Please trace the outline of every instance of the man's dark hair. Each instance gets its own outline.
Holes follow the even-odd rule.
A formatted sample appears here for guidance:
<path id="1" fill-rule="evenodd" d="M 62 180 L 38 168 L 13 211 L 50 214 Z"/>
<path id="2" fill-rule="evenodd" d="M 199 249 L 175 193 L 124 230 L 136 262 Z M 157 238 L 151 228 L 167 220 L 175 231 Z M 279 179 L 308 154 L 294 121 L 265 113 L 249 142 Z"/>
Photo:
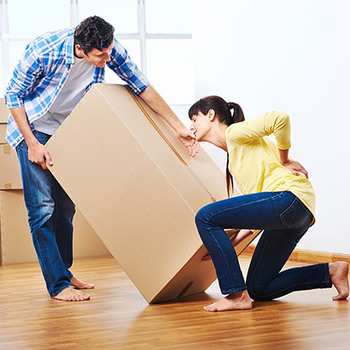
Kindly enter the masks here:
<path id="1" fill-rule="evenodd" d="M 74 35 L 74 45 L 79 45 L 83 50 L 86 55 L 95 48 L 101 51 L 106 48 L 107 48 L 112 44 L 114 36 L 114 27 L 110 24 L 100 17 L 96 16 L 91 16 L 81 21 L 79 25 L 75 28 Z"/>

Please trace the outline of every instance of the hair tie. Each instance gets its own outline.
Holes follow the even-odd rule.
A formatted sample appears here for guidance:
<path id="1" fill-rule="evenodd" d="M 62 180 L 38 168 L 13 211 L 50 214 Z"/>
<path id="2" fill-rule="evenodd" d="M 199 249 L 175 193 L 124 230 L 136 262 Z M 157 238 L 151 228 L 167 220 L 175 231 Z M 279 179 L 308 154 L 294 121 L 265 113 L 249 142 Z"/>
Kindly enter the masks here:
<path id="1" fill-rule="evenodd" d="M 230 111 L 231 117 L 234 117 L 235 111 L 235 104 L 233 102 L 229 102 L 227 103 L 228 107 L 228 108 Z M 231 112 L 232 108 L 233 110 L 233 112 Z"/>

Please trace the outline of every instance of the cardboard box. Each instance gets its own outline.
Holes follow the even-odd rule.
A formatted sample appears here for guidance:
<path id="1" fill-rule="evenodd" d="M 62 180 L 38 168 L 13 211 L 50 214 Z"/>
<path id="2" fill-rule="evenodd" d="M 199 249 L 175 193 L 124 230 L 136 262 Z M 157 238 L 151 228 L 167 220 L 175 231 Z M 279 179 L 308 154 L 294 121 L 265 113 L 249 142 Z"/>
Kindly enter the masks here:
<path id="1" fill-rule="evenodd" d="M 0 220 L 1 264 L 6 264 L 32 262 L 36 262 L 37 259 L 33 244 L 29 227 L 26 208 L 24 203 L 23 192 L 20 190 L 14 190 L 10 191 L 0 191 Z M 99 238 L 78 209 L 74 218 L 73 250 L 75 258 L 102 256 L 111 255 Z"/>
<path id="2" fill-rule="evenodd" d="M 7 124 L 8 118 L 10 113 L 9 112 L 8 108 L 6 107 L 4 98 L 0 98 L 0 123 L 4 123 Z"/>
<path id="3" fill-rule="evenodd" d="M 95 84 L 49 141 L 47 147 L 54 161 L 54 165 L 50 170 L 82 212 L 101 239 L 148 302 L 154 303 L 202 292 L 217 278 L 211 261 L 201 261 L 206 252 L 198 235 L 194 220 L 195 213 L 203 206 L 213 201 L 226 198 L 224 175 L 203 150 L 192 160 L 186 149 L 166 122 L 152 111 L 141 99 L 132 94 L 128 88 L 118 85 Z M 236 250 L 241 251 L 250 242 L 243 242 Z"/>
<path id="4" fill-rule="evenodd" d="M 0 144 L 5 144 L 6 142 L 6 134 L 7 124 L 5 123 L 0 123 Z"/>
<path id="5" fill-rule="evenodd" d="M 0 144 L 6 143 L 5 137 L 6 135 L 7 124 L 9 113 L 9 111 L 6 106 L 3 98 L 0 98 Z"/>
<path id="6" fill-rule="evenodd" d="M 9 144 L 5 143 L 6 144 L 0 144 L 0 190 L 23 189 L 21 176 L 20 167 L 16 152 L 15 150 L 11 148 Z"/>
<path id="7" fill-rule="evenodd" d="M 22 184 L 19 161 L 18 162 L 16 151 L 9 146 L 6 142 L 5 138 L 6 134 L 7 123 L 9 112 L 4 102 L 4 98 L 0 98 L 0 190 L 19 189 L 23 189 Z"/>

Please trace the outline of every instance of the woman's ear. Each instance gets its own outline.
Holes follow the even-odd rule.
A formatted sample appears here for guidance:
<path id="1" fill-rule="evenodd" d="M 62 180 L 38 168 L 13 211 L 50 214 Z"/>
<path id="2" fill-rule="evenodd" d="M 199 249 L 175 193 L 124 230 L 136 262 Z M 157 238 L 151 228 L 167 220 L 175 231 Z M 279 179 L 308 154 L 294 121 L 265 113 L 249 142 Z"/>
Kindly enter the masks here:
<path id="1" fill-rule="evenodd" d="M 210 121 L 213 121 L 215 117 L 215 115 L 216 115 L 214 110 L 212 109 L 209 110 L 207 115 L 208 115 Z"/>

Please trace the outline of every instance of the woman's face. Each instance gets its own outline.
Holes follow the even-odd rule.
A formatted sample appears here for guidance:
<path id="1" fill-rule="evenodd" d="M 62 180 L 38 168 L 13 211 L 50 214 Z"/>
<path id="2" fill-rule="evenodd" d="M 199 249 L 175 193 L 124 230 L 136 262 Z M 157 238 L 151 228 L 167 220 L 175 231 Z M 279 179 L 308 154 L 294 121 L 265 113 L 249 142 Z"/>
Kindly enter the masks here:
<path id="1" fill-rule="evenodd" d="M 191 119 L 192 121 L 190 129 L 194 134 L 198 142 L 202 141 L 206 141 L 206 136 L 210 130 L 211 128 L 211 124 L 209 114 L 205 115 L 200 112 L 199 111 L 197 115 L 193 115 Z"/>

